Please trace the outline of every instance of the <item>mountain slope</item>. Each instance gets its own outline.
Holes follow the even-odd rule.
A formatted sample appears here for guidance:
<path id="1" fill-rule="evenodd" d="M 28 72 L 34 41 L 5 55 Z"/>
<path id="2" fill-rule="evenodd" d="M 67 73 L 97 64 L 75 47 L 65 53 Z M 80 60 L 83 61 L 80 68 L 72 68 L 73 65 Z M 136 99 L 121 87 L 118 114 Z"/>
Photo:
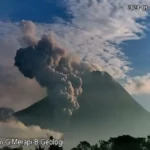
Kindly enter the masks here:
<path id="1" fill-rule="evenodd" d="M 80 107 L 78 111 L 71 117 L 67 121 L 63 121 L 57 122 L 52 114 L 54 109 L 52 104 L 50 104 L 49 100 L 50 99 L 46 98 L 34 104 L 28 108 L 18 112 L 13 115 L 16 117 L 27 125 L 31 125 L 35 124 L 45 128 L 48 128 L 58 130 L 64 132 L 66 136 L 66 139 L 73 140 L 78 138 L 80 140 L 87 140 L 92 141 L 99 140 L 101 136 L 103 138 L 123 134 L 140 135 L 142 136 L 148 134 L 150 127 L 150 114 L 142 107 L 124 90 L 122 86 L 115 81 L 108 73 L 96 71 L 85 75 L 82 77 L 83 81 L 83 93 L 79 98 Z M 79 132 L 82 135 L 78 136 Z"/>
<path id="2" fill-rule="evenodd" d="M 127 132 L 135 130 L 137 130 L 136 127 L 141 130 L 141 124 L 143 128 L 144 127 L 148 126 L 150 118 L 150 114 L 129 95 L 125 89 L 119 84 L 107 73 L 93 72 L 93 74 L 88 76 L 87 77 L 83 82 L 84 92 L 79 99 L 80 103 L 80 107 L 81 107 L 77 113 L 73 116 L 72 121 L 74 125 L 77 121 L 80 127 L 82 126 L 82 130 L 84 130 L 84 127 L 86 123 L 88 125 L 91 121 L 94 126 L 98 128 L 99 125 L 105 129 L 106 127 L 113 130 L 116 128 L 117 131 L 123 132 Z M 90 128 L 91 124 L 90 126 L 89 124 L 89 130 Z"/>

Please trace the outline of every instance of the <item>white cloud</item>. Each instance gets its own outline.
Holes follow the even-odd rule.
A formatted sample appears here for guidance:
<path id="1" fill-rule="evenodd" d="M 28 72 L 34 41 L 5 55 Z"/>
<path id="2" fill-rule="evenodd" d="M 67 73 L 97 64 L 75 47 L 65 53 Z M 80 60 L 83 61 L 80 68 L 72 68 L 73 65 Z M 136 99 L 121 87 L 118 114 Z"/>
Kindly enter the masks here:
<path id="1" fill-rule="evenodd" d="M 148 75 L 142 76 L 131 77 L 127 79 L 127 82 L 124 86 L 127 91 L 131 94 L 136 95 L 146 94 L 150 94 L 150 73 L 146 74 Z"/>
<path id="2" fill-rule="evenodd" d="M 128 11 L 128 5 L 135 4 L 148 4 L 150 0 L 134 0 L 128 1 L 124 0 L 120 2 L 119 0 L 113 1 L 115 0 L 65 0 L 68 10 L 74 17 L 71 24 L 65 25 L 61 22 L 49 25 L 50 24 L 38 24 L 38 28 L 40 32 L 54 31 L 56 33 L 57 39 L 61 44 L 71 50 L 79 53 L 82 58 L 89 61 L 98 63 L 99 65 L 116 78 L 124 78 L 131 69 L 129 61 L 122 51 L 118 47 L 114 45 L 127 40 L 139 39 L 145 35 L 143 31 L 147 27 L 141 23 L 137 23 L 137 19 L 145 19 L 148 15 L 147 11 Z"/>
<path id="3" fill-rule="evenodd" d="M 38 126 L 25 126 L 22 122 L 13 120 L 6 122 L 0 122 L 0 133 L 1 138 L 6 138 L 10 137 L 17 138 L 42 138 L 42 137 L 46 138 L 48 134 L 49 135 L 50 135 L 57 139 L 63 138 L 62 137 L 62 133 L 57 132 L 47 129 L 43 129 Z"/>
<path id="4" fill-rule="evenodd" d="M 139 3 L 145 4 L 145 5 L 149 3 L 149 0 L 142 0 L 144 1 L 138 0 L 133 0 L 129 1 L 125 0 L 120 1 L 120 0 L 91 0 L 80 0 L 76 1 L 72 0 L 66 0 L 67 4 L 68 2 L 69 9 L 73 14 L 75 17 L 73 21 L 73 24 L 78 28 L 87 32 L 91 33 L 95 35 L 99 35 L 105 39 L 116 41 L 115 40 L 123 41 L 121 39 L 125 37 L 129 39 L 137 38 L 137 35 L 134 33 L 143 33 L 142 29 L 146 27 L 136 22 L 136 19 L 140 18 L 144 18 L 147 16 L 148 12 L 144 11 L 129 11 L 128 9 L 128 5 L 135 4 L 141 4 Z"/>
<path id="5" fill-rule="evenodd" d="M 116 78 L 121 78 L 125 76 L 126 76 L 126 74 L 131 68 L 129 67 L 129 63 L 124 55 L 119 48 L 117 48 L 99 35 L 95 35 L 73 27 L 64 26 L 61 24 L 39 24 L 37 23 L 38 34 L 40 35 L 44 33 L 48 33 L 48 31 L 53 31 L 55 34 L 56 39 L 60 45 L 70 50 L 70 51 L 77 52 L 80 56 L 83 59 L 89 61 L 93 63 L 97 63 L 98 64 Z M 2 32 L 3 32 L 3 34 L 7 33 L 9 28 L 4 28 Z M 11 38 L 14 39 L 13 34 L 8 38 L 9 37 L 5 38 L 7 40 Z M 18 31 L 15 33 L 18 33 L 18 37 L 21 35 L 18 27 Z M 122 67 L 124 67 L 129 68 L 124 70 L 123 70 Z"/>
<path id="6" fill-rule="evenodd" d="M 53 31 L 55 34 L 56 38 L 63 47 L 65 47 L 71 51 L 75 51 L 80 55 L 82 59 L 97 63 L 115 78 L 122 78 L 127 77 L 127 73 L 131 70 L 130 63 L 127 57 L 122 51 L 116 44 L 120 43 L 126 40 L 139 39 L 142 37 L 138 34 L 144 35 L 143 29 L 147 29 L 145 25 L 136 21 L 138 19 L 144 19 L 148 15 L 148 11 L 128 11 L 128 4 L 148 4 L 150 0 L 129 0 L 131 1 L 123 0 L 69 0 L 64 0 L 69 12 L 74 16 L 74 18 L 71 23 L 56 22 L 52 24 L 40 23 L 36 23 L 39 35 Z M 19 74 L 13 66 L 13 59 L 15 55 L 15 50 L 11 51 L 11 46 L 4 49 L 1 45 L 0 52 L 0 65 L 4 68 L 11 65 L 11 66 L 3 72 L 3 81 L 9 81 L 8 87 L 6 84 L 1 84 L 2 91 L 10 91 L 8 92 L 3 92 L 1 99 L 4 99 L 2 104 L 0 104 L 2 106 L 10 105 L 17 109 L 27 106 L 27 102 L 29 105 L 29 101 L 35 102 L 36 100 L 41 98 L 44 94 L 39 92 L 41 90 L 35 82 L 33 83 Z M 8 22 L 0 21 L 0 36 L 8 45 L 12 43 L 16 45 L 17 43 L 17 39 L 21 34 L 17 23 Z M 16 105 L 20 103 L 14 103 L 14 100 L 24 102 L 23 107 Z M 16 90 L 12 87 L 16 86 Z M 29 88 L 31 82 L 32 86 Z M 28 97 L 24 96 L 28 94 Z"/>
<path id="7" fill-rule="evenodd" d="M 135 20 L 142 18 L 143 20 L 148 15 L 148 11 L 128 11 L 128 4 L 148 4 L 150 0 L 136 0 L 128 1 L 124 0 L 120 2 L 119 0 L 113 1 L 115 0 L 65 0 L 68 10 L 74 17 L 71 24 L 66 25 L 61 22 L 57 22 L 53 24 L 38 24 L 38 30 L 39 34 L 43 34 L 43 32 L 47 33 L 48 31 L 52 31 L 56 33 L 57 38 L 62 45 L 67 48 L 80 53 L 81 57 L 87 60 L 93 61 L 98 63 L 104 68 L 112 75 L 117 78 L 121 78 L 126 76 L 126 74 L 130 69 L 128 61 L 124 55 L 118 47 L 110 43 L 119 43 L 125 40 L 136 39 L 140 38 L 138 34 L 143 34 L 143 31 L 146 27 Z M 11 29 L 11 23 L 5 23 L 1 22 L 1 26 L 6 29 L 0 29 L 4 32 L 8 34 L 19 33 L 15 24 L 12 24 L 13 32 Z M 121 69 L 125 67 L 127 69 Z"/>

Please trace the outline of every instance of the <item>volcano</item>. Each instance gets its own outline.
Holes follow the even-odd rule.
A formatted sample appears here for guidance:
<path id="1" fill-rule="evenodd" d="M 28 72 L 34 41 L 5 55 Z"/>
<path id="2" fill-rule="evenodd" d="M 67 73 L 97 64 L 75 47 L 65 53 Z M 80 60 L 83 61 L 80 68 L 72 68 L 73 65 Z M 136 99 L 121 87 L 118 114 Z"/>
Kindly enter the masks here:
<path id="1" fill-rule="evenodd" d="M 94 71 L 94 72 L 87 74 L 82 77 L 83 81 L 83 93 L 79 96 L 79 100 L 80 106 L 79 110 L 69 118 L 56 122 L 53 113 L 55 108 L 52 105 L 48 97 L 45 98 L 25 109 L 14 113 L 14 116 L 27 125 L 38 125 L 44 128 L 48 128 L 63 132 L 66 136 L 67 139 L 72 140 L 76 138 L 80 140 L 88 140 L 93 142 L 102 138 L 106 138 L 111 136 L 115 136 L 123 134 L 127 134 L 139 136 L 148 135 L 150 130 L 150 114 L 130 96 L 126 90 L 106 72 Z"/>

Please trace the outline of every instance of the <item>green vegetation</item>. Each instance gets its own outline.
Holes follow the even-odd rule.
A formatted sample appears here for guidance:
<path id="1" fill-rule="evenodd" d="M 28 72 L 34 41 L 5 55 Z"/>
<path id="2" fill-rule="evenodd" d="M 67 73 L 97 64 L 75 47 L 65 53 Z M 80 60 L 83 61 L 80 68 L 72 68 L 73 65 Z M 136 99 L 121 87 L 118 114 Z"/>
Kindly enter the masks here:
<path id="1" fill-rule="evenodd" d="M 77 146 L 71 149 L 72 150 L 150 150 L 150 136 L 149 136 L 146 138 L 135 138 L 128 135 L 122 135 L 124 136 L 119 136 L 114 138 L 110 138 L 108 141 L 104 141 L 104 140 L 98 142 L 98 144 L 92 145 L 89 142 L 85 141 L 80 142 Z M 63 150 L 63 147 L 55 146 L 56 145 L 52 145 L 47 149 L 50 150 Z M 0 149 L 1 150 L 23 150 L 23 148 L 21 147 L 15 148 L 5 147 L 4 147 Z M 40 145 L 37 147 L 35 147 L 35 150 L 46 150 L 46 148 L 42 147 Z"/>

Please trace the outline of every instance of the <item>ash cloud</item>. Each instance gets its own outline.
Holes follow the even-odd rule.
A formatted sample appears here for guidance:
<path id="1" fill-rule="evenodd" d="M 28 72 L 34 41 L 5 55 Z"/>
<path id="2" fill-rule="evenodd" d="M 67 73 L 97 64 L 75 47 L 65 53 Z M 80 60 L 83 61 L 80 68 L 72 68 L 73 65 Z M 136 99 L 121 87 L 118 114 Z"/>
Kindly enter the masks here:
<path id="1" fill-rule="evenodd" d="M 14 110 L 10 108 L 2 107 L 0 109 L 0 121 L 4 121 L 6 119 L 11 117 L 14 112 Z"/>
<path id="2" fill-rule="evenodd" d="M 23 34 L 23 39 L 29 47 L 24 48 L 20 48 L 17 52 L 15 58 L 15 64 L 25 77 L 32 79 L 35 78 L 42 87 L 46 87 L 48 93 L 49 99 L 53 99 L 52 103 L 53 103 L 56 113 L 60 112 L 67 115 L 68 116 L 72 115 L 73 112 L 79 108 L 78 96 L 83 92 L 82 85 L 82 75 L 86 72 L 97 70 L 100 68 L 96 65 L 81 61 L 78 57 L 69 52 L 65 49 L 60 47 L 55 41 L 53 37 L 52 33 L 48 35 L 43 35 L 39 41 L 37 41 L 35 24 L 30 21 L 22 21 L 20 25 L 21 30 Z"/>
<path id="3" fill-rule="evenodd" d="M 31 21 L 23 21 L 25 20 L 21 21 L 20 26 L 21 30 L 23 34 L 23 37 L 21 43 L 25 45 L 35 45 L 36 44 L 38 39 L 37 40 L 36 33 L 36 28 L 35 24 Z"/>

